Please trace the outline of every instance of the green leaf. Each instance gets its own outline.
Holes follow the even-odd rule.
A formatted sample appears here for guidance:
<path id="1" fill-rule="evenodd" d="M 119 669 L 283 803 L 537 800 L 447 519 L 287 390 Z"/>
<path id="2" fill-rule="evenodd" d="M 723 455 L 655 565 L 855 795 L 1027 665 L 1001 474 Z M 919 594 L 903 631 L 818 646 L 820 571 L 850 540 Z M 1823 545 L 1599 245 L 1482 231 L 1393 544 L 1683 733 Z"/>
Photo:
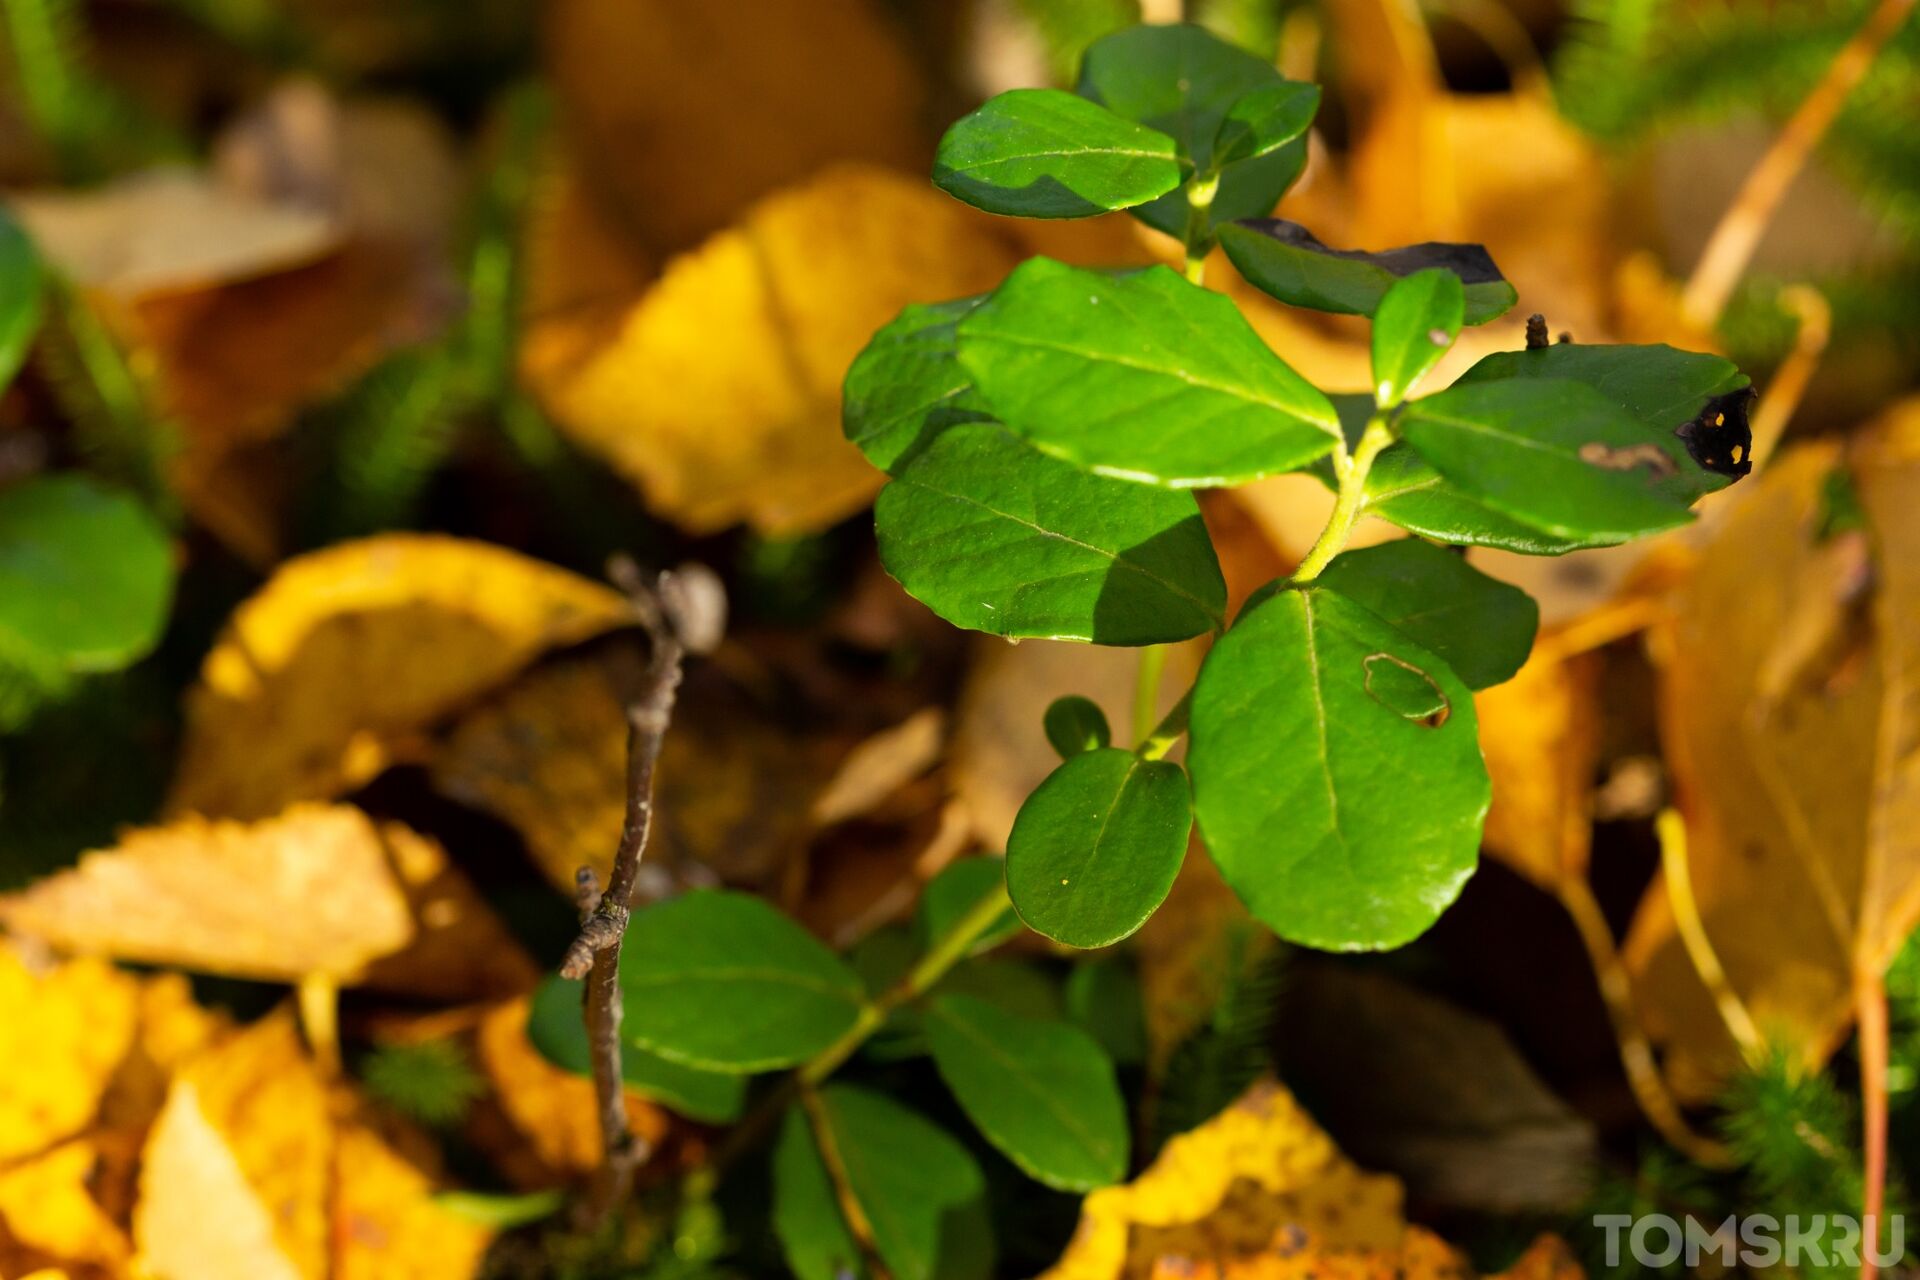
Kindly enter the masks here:
<path id="1" fill-rule="evenodd" d="M 1208 849 L 1225 878 L 1256 917 L 1290 941 L 1327 950 L 1388 949 L 1418 937 L 1457 895 L 1474 868 L 1490 788 L 1479 750 L 1471 693 L 1441 659 L 1333 590 L 1317 586 L 1279 591 L 1244 614 L 1209 653 L 1193 692 L 1188 756 L 1198 820 Z"/>
<path id="2" fill-rule="evenodd" d="M 692 1067 L 666 1059 L 629 1039 L 622 1047 L 622 1079 L 641 1094 L 689 1118 L 717 1125 L 739 1118 L 746 1096 L 746 1076 Z M 526 1032 L 541 1055 L 563 1069 L 586 1077 L 592 1074 L 590 1050 L 582 1018 L 582 983 L 550 974 L 534 992 Z"/>
<path id="3" fill-rule="evenodd" d="M 785 1113 L 772 1155 L 772 1225 L 791 1271 L 800 1280 L 840 1280 L 867 1274 L 860 1248 L 846 1225 L 826 1166 L 802 1107 L 792 1105 Z"/>
<path id="4" fill-rule="evenodd" d="M 523 1194 L 486 1193 L 469 1191 L 445 1191 L 434 1194 L 432 1200 L 435 1206 L 465 1221 L 502 1230 L 508 1230 L 541 1221 L 556 1214 L 566 1204 L 566 1192 L 557 1189 Z"/>
<path id="5" fill-rule="evenodd" d="M 1303 466 L 1333 449 L 1340 424 L 1330 402 L 1268 349 L 1228 298 L 1189 282 L 1164 266 L 1118 276 L 1079 269 L 1038 257 L 1022 265 L 959 326 L 959 360 L 996 416 L 1039 448 L 1095 472 L 1176 488 L 1232 485 Z"/>
<path id="6" fill-rule="evenodd" d="M 930 947 L 947 934 L 969 912 L 989 895 L 1005 896 L 1005 860 L 996 856 L 976 856 L 957 859 L 939 872 L 924 888 L 915 921 L 915 930 L 922 949 Z M 1019 933 L 1022 926 L 1010 903 L 1005 911 L 976 942 L 969 954 L 980 955 Z"/>
<path id="7" fill-rule="evenodd" d="M 984 1177 L 965 1148 L 937 1126 L 888 1097 L 852 1086 L 835 1084 L 822 1089 L 817 1098 L 852 1193 L 868 1217 L 879 1256 L 897 1280 L 965 1280 L 992 1275 L 990 1235 L 980 1213 L 985 1191 Z"/>
<path id="8" fill-rule="evenodd" d="M 1458 276 L 1464 287 L 1463 323 L 1476 326 L 1498 317 L 1512 307 L 1518 296 L 1481 245 L 1431 242 L 1376 252 L 1330 249 L 1300 224 L 1281 219 L 1251 218 L 1220 227 L 1219 241 L 1242 276 L 1261 290 L 1291 305 L 1344 314 L 1372 315 L 1396 280 L 1427 268 L 1442 268 Z"/>
<path id="9" fill-rule="evenodd" d="M 1320 584 L 1369 609 L 1410 639 L 1439 656 L 1472 690 L 1484 689 L 1510 679 L 1526 659 L 1538 628 L 1539 609 L 1527 592 L 1479 572 L 1461 556 L 1418 539 L 1405 539 L 1345 552 L 1332 561 L 1319 579 Z"/>
<path id="10" fill-rule="evenodd" d="M 1073 1026 L 1012 1015 L 989 1003 L 961 995 L 943 995 L 929 1003 L 924 1027 L 937 1069 L 969 1117 L 989 1141 L 1030 1177 L 1059 1190 L 1086 1191 L 1115 1183 L 1125 1175 L 1129 1147 L 1126 1110 L 1110 1061 L 1093 1038 Z"/>
<path id="11" fill-rule="evenodd" d="M 1407 441 L 1448 480 L 1492 509 L 1557 537 L 1622 541 L 1688 522 L 1687 471 L 1702 474 L 1677 436 L 1647 426 L 1586 384 L 1562 380 L 1522 378 L 1463 384 L 1408 404 L 1398 423 Z"/>
<path id="12" fill-rule="evenodd" d="M 1374 314 L 1371 347 L 1375 402 L 1382 410 L 1397 407 L 1428 372 L 1443 358 L 1459 334 L 1464 312 L 1464 289 L 1458 277 L 1443 269 L 1424 269 L 1398 280 L 1383 298 Z"/>
<path id="13" fill-rule="evenodd" d="M 1033 218 L 1080 218 L 1142 204 L 1177 188 L 1184 178 L 1172 138 L 1123 118 L 1082 97 L 1055 89 L 1017 89 L 998 95 L 954 124 L 942 139 L 935 161 L 934 183 L 962 201 L 992 213 Z"/>
<path id="14" fill-rule="evenodd" d="M 0 390 L 4 390 L 18 370 L 40 321 L 42 305 L 43 273 L 39 259 L 30 240 L 4 210 L 0 208 Z"/>
<path id="15" fill-rule="evenodd" d="M 1036 451 L 996 424 L 970 424 L 944 431 L 882 491 L 875 506 L 875 527 L 883 565 L 911 594 L 954 625 L 1008 637 L 1068 639 L 1115 645 L 1145 645 L 1183 639 L 1221 626 L 1226 587 L 1194 498 L 1091 474 Z"/>
<path id="16" fill-rule="evenodd" d="M 1125 957 L 1117 957 L 1096 959 L 1075 965 L 1066 981 L 1065 998 L 1068 1017 L 1097 1041 L 1113 1061 L 1122 1066 L 1143 1064 L 1148 1050 L 1144 1001 L 1138 973 Z"/>
<path id="17" fill-rule="evenodd" d="M 1587 546 L 1614 545 L 1618 539 L 1565 538 L 1547 534 L 1490 508 L 1483 500 L 1450 483 L 1408 443 L 1398 442 L 1381 453 L 1369 473 L 1365 489 L 1366 511 L 1421 536 L 1452 544 L 1492 546 L 1525 554 L 1554 555 Z M 1321 477 L 1332 489 L 1331 472 Z M 1362 397 L 1370 407 L 1372 398 Z"/>
<path id="18" fill-rule="evenodd" d="M 1121 116 L 1169 134 L 1196 171 L 1203 174 L 1224 160 L 1215 149 L 1230 113 L 1250 95 L 1288 85 L 1271 64 L 1193 24 L 1141 25 L 1110 35 L 1088 47 L 1076 91 Z M 1305 166 L 1305 139 L 1298 136 L 1277 148 L 1225 164 L 1209 212 L 1208 229 L 1230 219 L 1267 215 Z M 1184 191 L 1177 191 L 1132 211 L 1136 217 L 1171 236 L 1183 237 L 1189 213 Z"/>
<path id="19" fill-rule="evenodd" d="M 701 890 L 650 907 L 633 917 L 622 955 L 620 981 L 626 1004 L 625 1032 L 631 1041 L 675 1063 L 717 1071 L 752 1072 L 796 1065 L 829 1046 L 853 1025 L 866 1003 L 861 979 L 820 942 L 763 900 L 746 893 Z"/>
<path id="20" fill-rule="evenodd" d="M 1068 695 L 1057 699 L 1048 706 L 1043 718 L 1043 727 L 1049 742 L 1063 759 L 1111 745 L 1111 731 L 1103 710 L 1090 699 L 1079 695 Z"/>
<path id="21" fill-rule="evenodd" d="M 129 665 L 153 648 L 166 621 L 173 580 L 171 552 L 165 532 L 136 499 L 75 473 L 34 478 L 0 492 L 0 662 L 53 676 L 112 670 Z"/>
<path id="22" fill-rule="evenodd" d="M 1680 469 L 1667 490 L 1689 502 L 1751 472 L 1751 434 L 1747 413 L 1754 394 L 1749 379 L 1730 361 L 1715 355 L 1683 351 L 1664 345 L 1568 344 L 1529 350 L 1494 353 L 1479 361 L 1459 379 L 1461 385 L 1522 378 L 1570 380 L 1586 384 L 1654 431 L 1678 436 L 1695 465 Z"/>
<path id="23" fill-rule="evenodd" d="M 876 333 L 850 367 L 843 385 L 843 432 L 874 465 L 892 474 L 919 452 L 938 432 L 952 425 L 987 420 L 991 417 L 956 358 L 955 332 L 958 321 L 979 304 L 980 296 L 934 304 L 906 306 L 897 318 Z"/>
<path id="24" fill-rule="evenodd" d="M 1247 94 L 1234 103 L 1222 121 L 1213 146 L 1213 163 L 1225 166 L 1267 155 L 1305 134 L 1317 112 L 1321 94 L 1318 85 L 1284 82 Z"/>
<path id="25" fill-rule="evenodd" d="M 1165 761 L 1148 761 L 1119 748 L 1106 748 L 1069 757 L 1025 800 L 1007 842 L 1007 880 L 1014 905 L 1029 927 L 1063 944 L 1088 949 L 1112 944 L 1136 931 L 1167 896 L 1184 857 L 1191 820 L 1187 780 L 1179 766 Z"/>

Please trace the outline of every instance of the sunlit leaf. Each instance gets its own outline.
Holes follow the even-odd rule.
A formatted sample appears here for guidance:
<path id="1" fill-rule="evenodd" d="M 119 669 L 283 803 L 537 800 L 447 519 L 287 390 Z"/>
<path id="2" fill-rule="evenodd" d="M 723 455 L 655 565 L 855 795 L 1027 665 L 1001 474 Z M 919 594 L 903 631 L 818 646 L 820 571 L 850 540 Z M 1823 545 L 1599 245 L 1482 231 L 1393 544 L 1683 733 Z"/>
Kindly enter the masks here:
<path id="1" fill-rule="evenodd" d="M 1425 269 L 1441 268 L 1457 276 L 1464 287 L 1464 323 L 1475 326 L 1496 318 L 1512 307 L 1518 296 L 1481 245 L 1430 243 L 1374 252 L 1330 249 L 1300 224 L 1281 219 L 1253 218 L 1220 228 L 1220 243 L 1244 277 L 1265 292 L 1291 305 L 1346 314 L 1372 315 L 1396 280 Z"/>
<path id="2" fill-rule="evenodd" d="M 1382 408 L 1393 408 L 1406 398 L 1418 383 L 1447 354 L 1462 324 L 1464 290 L 1456 276 L 1444 270 L 1426 269 L 1400 279 L 1388 291 L 1373 316 L 1372 363 L 1375 402 Z"/>
<path id="3" fill-rule="evenodd" d="M 933 171 L 935 184 L 969 204 L 1002 215 L 1044 218 L 1076 218 L 1136 206 L 1178 187 L 1183 177 L 1173 140 L 1158 131 L 1137 125 L 1080 96 L 1054 89 L 1022 89 L 1000 94 L 953 125 L 942 140 Z"/>
<path id="4" fill-rule="evenodd" d="M 933 436 L 948 426 L 989 419 L 990 415 L 972 387 L 970 378 L 957 362 L 956 326 L 981 300 L 976 297 L 940 303 L 911 305 L 877 333 L 850 366 L 843 387 L 842 420 L 844 433 L 874 465 L 892 474 L 928 444 Z"/>
<path id="5" fill-rule="evenodd" d="M 1412 640 L 1439 656 L 1473 690 L 1483 689 L 1511 678 L 1528 656 L 1538 625 L 1538 608 L 1526 592 L 1481 573 L 1459 555 L 1417 539 L 1402 539 L 1344 553 L 1331 562 L 1318 581 L 1371 611 Z"/>

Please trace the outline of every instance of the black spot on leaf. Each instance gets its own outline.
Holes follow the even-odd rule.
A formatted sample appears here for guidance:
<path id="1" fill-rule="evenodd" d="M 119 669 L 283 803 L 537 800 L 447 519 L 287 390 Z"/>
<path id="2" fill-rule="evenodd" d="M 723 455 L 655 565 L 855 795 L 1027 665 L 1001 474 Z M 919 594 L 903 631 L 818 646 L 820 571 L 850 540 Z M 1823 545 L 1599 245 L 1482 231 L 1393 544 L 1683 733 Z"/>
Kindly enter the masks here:
<path id="1" fill-rule="evenodd" d="M 1699 414 L 1675 430 L 1694 461 L 1706 470 L 1736 479 L 1746 476 L 1751 472 L 1752 433 L 1749 423 L 1749 408 L 1757 395 L 1751 385 L 1707 400 Z"/>

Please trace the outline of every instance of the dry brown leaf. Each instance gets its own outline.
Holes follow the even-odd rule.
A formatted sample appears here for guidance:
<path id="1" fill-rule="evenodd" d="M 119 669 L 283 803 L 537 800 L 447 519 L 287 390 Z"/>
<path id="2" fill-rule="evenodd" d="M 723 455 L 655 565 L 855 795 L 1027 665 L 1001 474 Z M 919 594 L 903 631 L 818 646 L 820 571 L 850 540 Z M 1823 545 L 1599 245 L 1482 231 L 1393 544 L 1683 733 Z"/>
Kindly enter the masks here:
<path id="1" fill-rule="evenodd" d="M 356 979 L 361 985 L 442 1000 L 497 998 L 529 991 L 540 976 L 539 969 L 438 842 L 394 821 L 378 827 L 392 874 L 406 897 L 416 930 L 412 941 L 402 950 L 374 959 Z"/>
<path id="2" fill-rule="evenodd" d="M 335 1137 L 335 1195 L 332 1205 L 333 1263 L 330 1280 L 471 1280 L 493 1235 L 490 1229 L 448 1212 L 433 1201 L 437 1180 L 430 1172 L 415 1165 L 368 1126 L 350 1119 L 340 1124 Z"/>
<path id="3" fill-rule="evenodd" d="M 141 1264 L 158 1280 L 324 1280 L 329 1252 L 327 1210 L 333 1129 L 325 1087 L 301 1047 L 291 1017 L 283 1011 L 266 1018 L 192 1063 L 175 1081 L 145 1147 L 133 1230 Z"/>
<path id="4" fill-rule="evenodd" d="M 1242 978 L 1270 958 L 1278 944 L 1269 930 L 1253 921 L 1243 904 L 1221 877 L 1196 833 L 1190 842 L 1188 854 L 1169 895 L 1135 937 L 1151 1071 L 1159 1077 L 1177 1048 L 1209 1020 L 1229 983 Z"/>
<path id="5" fill-rule="evenodd" d="M 861 508 L 883 480 L 840 432 L 839 387 L 847 367 L 872 334 L 908 303 L 961 296 L 991 288 L 1018 260 L 1010 240 L 988 220 L 913 178 L 865 167 L 840 166 L 762 200 L 735 226 L 671 262 L 658 282 L 630 310 L 609 343 L 590 358 L 555 358 L 522 367 L 561 428 L 642 487 L 651 508 L 695 532 L 714 531 L 742 521 L 776 535 L 822 528 Z M 545 339 L 529 336 L 529 351 L 558 340 L 562 352 L 578 351 L 579 338 Z"/>
<path id="6" fill-rule="evenodd" d="M 566 0 L 547 8 L 547 48 L 564 124 L 577 154 L 592 161 L 591 181 L 643 243 L 659 256 L 684 249 L 733 219 L 745 205 L 836 160 L 868 160 L 923 174 L 931 152 L 922 113 L 921 77 L 880 8 L 870 0 L 759 0 L 751 6 L 682 4 L 669 0 L 637 0 L 615 5 Z"/>
<path id="7" fill-rule="evenodd" d="M 1674 595 L 1672 620 L 1652 633 L 1661 670 L 1662 737 L 1688 833 L 1691 875 L 1704 926 L 1732 984 L 1763 1029 L 1810 1066 L 1823 1060 L 1849 1024 L 1855 981 L 1881 973 L 1920 912 L 1920 850 L 1916 850 L 1920 747 L 1912 690 L 1920 669 L 1911 635 L 1920 586 L 1906 564 L 1920 547 L 1920 451 L 1912 406 L 1903 406 L 1871 432 L 1851 469 L 1876 540 L 1857 530 L 1821 537 L 1825 485 L 1844 460 L 1836 445 L 1806 445 L 1779 458 L 1738 497 L 1726 501 L 1690 580 Z M 1655 885 L 1636 918 L 1625 951 L 1650 1032 L 1667 1046 L 1677 1088 L 1701 1096 L 1736 1059 L 1731 1041 L 1676 938 L 1663 885 Z"/>
<path id="8" fill-rule="evenodd" d="M 1264 1080 L 1207 1124 L 1169 1141 L 1151 1166 L 1131 1183 L 1092 1192 L 1083 1203 L 1080 1225 L 1064 1255 L 1041 1280 L 1110 1280 L 1138 1276 L 1297 1277 L 1316 1276 L 1464 1276 L 1464 1261 L 1435 1237 L 1407 1225 L 1401 1215 L 1402 1187 L 1391 1176 L 1366 1174 L 1348 1161 L 1283 1087 Z"/>
<path id="9" fill-rule="evenodd" d="M 169 808 L 214 817 L 265 817 L 298 800 L 330 797 L 365 782 L 386 767 L 404 740 L 500 685 L 547 648 L 568 645 L 624 624 L 629 617 L 625 601 L 608 588 L 497 546 L 449 537 L 390 534 L 328 548 L 288 562 L 232 617 L 188 696 L 186 741 Z"/>
<path id="10" fill-rule="evenodd" d="M 137 1023 L 138 980 L 99 960 L 81 959 L 62 964 L 30 963 L 17 943 L 0 942 L 0 1064 L 0 1163 L 30 1155 L 80 1132 L 92 1121 L 108 1083 L 134 1041 Z"/>
<path id="11" fill-rule="evenodd" d="M 1474 695 L 1482 751 L 1492 783 L 1492 799 L 1482 839 L 1487 851 L 1549 893 L 1566 879 L 1585 877 L 1591 840 L 1592 798 L 1600 746 L 1599 682 L 1603 658 L 1594 652 L 1563 658 L 1549 647 L 1540 647 L 1511 680 Z"/>
<path id="12" fill-rule="evenodd" d="M 905 785 L 932 767 L 940 758 L 946 735 L 946 716 L 943 708 L 926 708 L 897 725 L 876 734 L 854 747 L 813 801 L 808 814 L 816 825 L 825 826 L 867 814 Z"/>

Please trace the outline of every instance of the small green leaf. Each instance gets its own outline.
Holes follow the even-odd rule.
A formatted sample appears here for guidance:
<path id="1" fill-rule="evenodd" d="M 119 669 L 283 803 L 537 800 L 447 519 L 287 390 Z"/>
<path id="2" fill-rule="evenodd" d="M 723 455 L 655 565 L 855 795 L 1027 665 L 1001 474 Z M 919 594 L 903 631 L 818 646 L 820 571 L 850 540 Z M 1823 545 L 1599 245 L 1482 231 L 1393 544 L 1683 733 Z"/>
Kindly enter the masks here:
<path id="1" fill-rule="evenodd" d="M 1208 655 L 1192 695 L 1189 755 L 1197 817 L 1213 860 L 1253 914 L 1285 939 L 1326 950 L 1388 949 L 1423 933 L 1457 895 L 1474 868 L 1490 784 L 1479 752 L 1471 692 L 1441 660 L 1362 607 L 1318 584 L 1279 591 L 1244 613 Z"/>
<path id="2" fill-rule="evenodd" d="M 991 418 L 956 358 L 955 332 L 958 321 L 982 301 L 979 296 L 934 304 L 909 306 L 874 335 L 850 367 L 843 384 L 842 417 L 844 434 L 879 468 L 893 474 L 945 427 Z"/>
<path id="3" fill-rule="evenodd" d="M 939 941 L 971 910 L 990 894 L 1005 897 L 1005 860 L 994 855 L 959 858 L 940 871 L 924 888 L 915 921 L 915 931 L 923 950 Z M 1009 903 L 1004 913 L 976 942 L 969 954 L 980 955 L 1021 932 L 1021 922 Z"/>
<path id="4" fill-rule="evenodd" d="M 1686 471 L 1700 472 L 1677 436 L 1648 427 L 1586 384 L 1562 380 L 1523 378 L 1458 385 L 1407 405 L 1398 423 L 1407 441 L 1449 481 L 1499 512 L 1557 537 L 1622 541 L 1688 522 Z"/>
<path id="5" fill-rule="evenodd" d="M 1208 230 L 1226 220 L 1267 215 L 1305 166 L 1305 139 L 1299 136 L 1272 150 L 1228 163 L 1215 150 L 1229 114 L 1250 95 L 1288 85 L 1270 63 L 1191 24 L 1139 25 L 1105 37 L 1088 48 L 1076 91 L 1119 115 L 1171 135 L 1196 172 L 1205 173 L 1220 165 L 1220 183 L 1209 209 Z M 1176 191 L 1131 211 L 1144 222 L 1174 237 L 1184 236 L 1189 213 L 1184 191 Z"/>
<path id="6" fill-rule="evenodd" d="M 1109 746 L 1111 742 L 1111 731 L 1104 711 L 1090 699 L 1079 695 L 1068 695 L 1057 699 L 1048 706 L 1043 718 L 1043 727 L 1049 742 L 1063 759 Z"/>
<path id="7" fill-rule="evenodd" d="M 697 1068 L 669 1060 L 630 1040 L 622 1046 L 622 1079 L 638 1092 L 691 1119 L 718 1124 L 738 1119 L 745 1101 L 746 1076 Z M 582 984 L 550 974 L 534 992 L 526 1028 L 531 1042 L 542 1055 L 560 1068 L 588 1077 L 592 1071 L 590 1050 L 582 1018 Z"/>
<path id="8" fill-rule="evenodd" d="M 1234 103 L 1223 120 L 1213 145 L 1213 163 L 1224 166 L 1265 156 L 1300 137 L 1310 126 L 1320 103 L 1320 89 L 1318 85 L 1284 82 L 1247 94 Z"/>
<path id="9" fill-rule="evenodd" d="M 1539 608 L 1525 591 L 1479 572 L 1461 556 L 1412 537 L 1343 553 L 1328 565 L 1318 582 L 1370 610 L 1409 638 L 1439 656 L 1472 690 L 1484 689 L 1510 679 L 1528 657 L 1538 625 Z"/>
<path id="10" fill-rule="evenodd" d="M 1122 1066 L 1143 1064 L 1148 1051 L 1144 1001 L 1138 973 L 1124 956 L 1111 956 L 1076 964 L 1066 980 L 1065 995 L 1067 1014 L 1074 1024 L 1091 1034 L 1114 1062 Z"/>
<path id="11" fill-rule="evenodd" d="M 1172 191 L 1184 179 L 1173 138 L 1132 122 L 1082 97 L 1055 89 L 1017 89 L 998 95 L 954 124 L 942 139 L 935 161 L 934 183 L 962 201 L 992 213 L 1033 218 L 1079 218 L 1138 205 Z"/>
<path id="12" fill-rule="evenodd" d="M 861 979 L 820 942 L 763 900 L 746 893 L 701 890 L 650 907 L 633 917 L 622 955 L 620 981 L 626 1004 L 625 1032 L 631 1041 L 675 1063 L 717 1071 L 752 1072 L 796 1065 L 829 1046 L 854 1023 L 866 1003 Z"/>
<path id="13" fill-rule="evenodd" d="M 1037 258 L 1022 265 L 959 326 L 959 360 L 996 416 L 1039 448 L 1095 472 L 1175 488 L 1233 485 L 1303 466 L 1333 449 L 1340 424 L 1330 402 L 1268 349 L 1230 300 L 1161 267 L 1115 276 Z"/>
<path id="14" fill-rule="evenodd" d="M 174 570 L 167 535 L 137 500 L 76 473 L 31 479 L 0 492 L 0 661 L 29 672 L 42 671 L 55 675 L 106 671 L 126 666 L 146 654 L 157 641 L 167 618 Z"/>
<path id="15" fill-rule="evenodd" d="M 1464 290 L 1458 277 L 1448 271 L 1429 268 L 1399 279 L 1382 299 L 1374 315 L 1371 347 L 1375 402 L 1382 410 L 1396 407 L 1445 355 L 1458 335 L 1464 312 Z"/>
<path id="16" fill-rule="evenodd" d="M 991 1235 L 980 1215 L 986 1184 L 978 1167 L 961 1143 L 927 1120 L 884 1095 L 837 1083 L 819 1091 L 819 1104 L 852 1193 L 869 1219 L 879 1257 L 897 1280 L 968 1280 L 992 1274 Z"/>
<path id="17" fill-rule="evenodd" d="M 1060 1190 L 1086 1191 L 1117 1182 L 1125 1175 L 1129 1143 L 1126 1111 L 1111 1062 L 1091 1036 L 1069 1025 L 1011 1015 L 989 1003 L 961 995 L 942 995 L 929 1004 L 924 1027 L 938 1072 L 982 1134 L 1029 1177 Z"/>
<path id="18" fill-rule="evenodd" d="M 791 1271 L 800 1280 L 842 1280 L 867 1274 L 860 1248 L 846 1224 L 827 1169 L 803 1108 L 791 1105 L 785 1113 L 772 1155 L 772 1225 Z"/>
<path id="19" fill-rule="evenodd" d="M 1165 761 L 1149 761 L 1117 748 L 1104 748 L 1069 757 L 1024 801 L 1007 842 L 1008 887 L 1017 911 L 1030 928 L 1064 944 L 1087 949 L 1109 945 L 1135 932 L 1167 896 L 1184 857 L 1191 820 L 1187 780 L 1179 766 Z"/>
<path id="20" fill-rule="evenodd" d="M 1476 326 L 1498 317 L 1512 307 L 1518 296 L 1481 245 L 1432 242 L 1376 252 L 1330 249 L 1300 224 L 1281 219 L 1249 218 L 1219 228 L 1219 241 L 1242 276 L 1261 290 L 1291 305 L 1344 314 L 1372 315 L 1396 280 L 1427 268 L 1442 268 L 1458 276 L 1464 287 L 1463 323 Z"/>
<path id="21" fill-rule="evenodd" d="M 1716 355 L 1683 351 L 1664 345 L 1567 344 L 1530 350 L 1501 352 L 1484 357 L 1460 378 L 1461 385 L 1524 378 L 1569 380 L 1584 383 L 1650 428 L 1677 436 L 1695 464 L 1677 472 L 1668 492 L 1689 502 L 1751 472 L 1749 407 L 1754 395 L 1749 379 L 1731 362 Z"/>
<path id="22" fill-rule="evenodd" d="M 883 565 L 913 596 L 956 626 L 1010 637 L 1068 639 L 1115 645 L 1146 645 L 1184 639 L 1219 627 L 1225 606 L 1225 584 L 1195 501 L 1189 496 L 1093 475 L 1036 451 L 996 424 L 969 424 L 944 431 L 881 492 L 875 508 L 875 527 Z"/>
<path id="23" fill-rule="evenodd" d="M 18 370 L 39 323 L 42 307 L 43 273 L 39 259 L 30 240 L 4 209 L 0 209 L 0 390 L 4 390 Z"/>
<path id="24" fill-rule="evenodd" d="M 437 1193 L 431 1198 L 435 1206 L 464 1221 L 502 1230 L 508 1230 L 541 1221 L 556 1214 L 566 1204 L 566 1193 L 557 1189 L 523 1194 L 484 1193 L 469 1191 L 446 1191 Z"/>

